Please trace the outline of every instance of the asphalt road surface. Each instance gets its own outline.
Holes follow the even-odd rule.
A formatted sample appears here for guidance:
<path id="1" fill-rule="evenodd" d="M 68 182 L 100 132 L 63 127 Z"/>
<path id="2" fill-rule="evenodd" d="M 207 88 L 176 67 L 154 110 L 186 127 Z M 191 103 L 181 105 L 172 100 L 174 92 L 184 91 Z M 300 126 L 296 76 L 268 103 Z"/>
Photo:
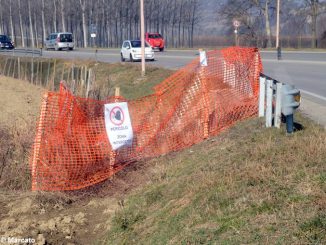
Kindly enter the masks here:
<path id="1" fill-rule="evenodd" d="M 324 126 L 326 129 L 326 52 L 289 52 L 283 52 L 281 61 L 276 59 L 276 52 L 262 52 L 262 58 L 265 74 L 279 81 L 290 84 L 294 84 L 298 88 L 299 88 L 302 94 L 302 102 L 300 108 L 302 112 Z"/>
<path id="2" fill-rule="evenodd" d="M 321 124 L 326 125 L 326 52 L 282 51 L 282 60 L 277 60 L 276 51 L 263 51 L 261 54 L 265 74 L 283 83 L 294 84 L 297 88 L 301 90 L 303 99 L 301 109 L 308 115 Z M 52 57 L 71 59 L 91 59 L 103 62 L 113 63 L 120 62 L 120 53 L 119 49 L 99 49 L 96 53 L 94 49 L 77 49 L 73 51 L 43 51 L 43 57 Z M 198 50 L 167 50 L 163 52 L 155 52 L 155 61 L 151 62 L 147 62 L 147 64 L 172 69 L 178 69 L 191 62 L 194 58 L 198 57 Z"/>

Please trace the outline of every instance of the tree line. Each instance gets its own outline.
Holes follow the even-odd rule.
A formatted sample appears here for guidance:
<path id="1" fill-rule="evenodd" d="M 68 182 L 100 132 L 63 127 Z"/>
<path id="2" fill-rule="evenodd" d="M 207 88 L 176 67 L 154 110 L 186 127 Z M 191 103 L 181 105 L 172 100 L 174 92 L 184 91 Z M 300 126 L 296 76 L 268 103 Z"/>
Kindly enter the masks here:
<path id="1" fill-rule="evenodd" d="M 0 33 L 9 35 L 14 42 L 20 46 L 25 47 L 41 47 L 45 38 L 51 33 L 56 32 L 72 32 L 77 46 L 82 47 L 88 47 L 92 46 L 103 47 L 119 47 L 124 39 L 129 39 L 140 38 L 140 0 L 82 0 L 0 0 Z M 201 17 L 200 6 L 200 0 L 144 0 L 145 24 L 145 30 L 149 32 L 160 32 L 165 38 L 169 47 L 193 47 L 193 42 L 194 30 Z M 91 33 L 95 33 L 97 38 L 91 38 Z"/>
<path id="2" fill-rule="evenodd" d="M 43 41 L 51 32 L 73 32 L 75 42 L 78 47 L 119 47 L 123 40 L 140 38 L 140 0 L 7 0 L 0 0 L 0 34 L 6 34 L 10 36 L 17 46 L 28 47 L 42 47 Z M 232 22 L 235 18 L 240 21 L 239 34 L 242 40 L 241 45 L 246 45 L 264 47 L 273 47 L 275 40 L 275 32 L 276 0 L 144 0 L 145 24 L 145 31 L 161 33 L 165 38 L 167 47 L 188 47 L 208 45 L 208 38 L 218 36 L 226 40 L 218 45 L 233 45 L 233 31 Z M 281 0 L 281 36 L 302 37 L 311 36 L 311 47 L 318 47 L 318 39 L 326 42 L 326 0 Z M 218 34 L 208 28 L 205 33 L 207 19 L 210 26 L 222 27 Z M 96 38 L 91 38 L 91 33 L 96 33 Z"/>
<path id="3" fill-rule="evenodd" d="M 235 19 L 241 22 L 240 34 L 245 37 L 249 44 L 264 36 L 264 44 L 259 45 L 257 46 L 269 47 L 273 47 L 273 33 L 275 33 L 275 24 L 277 0 L 228 0 L 224 1 L 221 1 L 218 8 L 218 17 L 219 21 L 231 22 Z M 281 30 L 283 35 L 292 36 L 298 36 L 311 35 L 311 47 L 316 49 L 318 42 L 318 38 L 322 39 L 326 39 L 326 15 L 326 0 L 281 0 L 281 6 L 280 10 L 281 20 Z M 234 31 L 230 29 L 229 32 Z"/>

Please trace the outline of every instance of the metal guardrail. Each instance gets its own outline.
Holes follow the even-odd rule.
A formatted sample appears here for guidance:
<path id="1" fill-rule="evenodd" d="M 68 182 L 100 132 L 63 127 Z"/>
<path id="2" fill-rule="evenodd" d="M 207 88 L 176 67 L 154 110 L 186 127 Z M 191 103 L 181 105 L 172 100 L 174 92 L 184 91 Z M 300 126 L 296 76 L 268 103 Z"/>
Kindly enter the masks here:
<path id="1" fill-rule="evenodd" d="M 287 133 L 293 133 L 293 115 L 295 110 L 300 106 L 301 98 L 300 91 L 293 85 L 288 84 L 280 82 L 264 74 L 260 74 L 260 82 L 259 105 L 259 117 L 265 117 L 266 121 L 266 127 L 270 127 L 274 126 L 280 129 L 281 123 L 281 116 L 283 115 L 286 120 L 286 125 Z"/>
<path id="2" fill-rule="evenodd" d="M 42 48 L 40 49 L 36 49 L 20 48 L 17 48 L 9 50 L 7 49 L 0 49 L 0 53 L 4 53 L 9 54 L 15 56 L 15 54 L 19 55 L 38 56 L 42 56 Z"/>

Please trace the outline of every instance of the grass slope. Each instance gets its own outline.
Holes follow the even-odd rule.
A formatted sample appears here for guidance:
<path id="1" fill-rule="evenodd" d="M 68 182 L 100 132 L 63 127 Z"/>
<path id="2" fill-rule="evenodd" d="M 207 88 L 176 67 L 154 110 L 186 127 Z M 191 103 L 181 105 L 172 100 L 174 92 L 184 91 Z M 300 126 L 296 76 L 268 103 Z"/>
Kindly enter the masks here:
<path id="1" fill-rule="evenodd" d="M 326 244 L 326 170 L 326 132 L 304 118 L 298 118 L 306 129 L 287 137 L 283 130 L 264 128 L 262 122 L 257 119 L 245 121 L 216 137 L 178 153 L 174 153 L 151 161 L 156 170 L 148 184 L 132 195 L 128 197 L 113 219 L 113 225 L 105 240 L 104 244 Z"/>
<path id="2" fill-rule="evenodd" d="M 146 76 L 142 77 L 140 68 L 139 64 L 121 63 L 109 64 L 101 63 L 96 67 L 97 81 L 98 85 L 101 90 L 106 90 L 107 88 L 111 88 L 108 94 L 114 95 L 114 91 L 112 88 L 117 86 L 120 87 L 122 96 L 128 99 L 135 99 L 143 97 L 154 93 L 152 88 L 174 73 L 175 71 L 169 70 L 148 65 L 146 68 Z"/>
<path id="3" fill-rule="evenodd" d="M 6 77 L 0 76 L 0 160 L 0 191 L 3 189 L 11 190 L 16 189 L 30 189 L 30 173 L 28 164 L 29 152 L 34 139 L 36 123 L 39 113 L 41 101 L 41 97 L 44 90 L 40 87 L 28 83 L 23 81 Z"/>

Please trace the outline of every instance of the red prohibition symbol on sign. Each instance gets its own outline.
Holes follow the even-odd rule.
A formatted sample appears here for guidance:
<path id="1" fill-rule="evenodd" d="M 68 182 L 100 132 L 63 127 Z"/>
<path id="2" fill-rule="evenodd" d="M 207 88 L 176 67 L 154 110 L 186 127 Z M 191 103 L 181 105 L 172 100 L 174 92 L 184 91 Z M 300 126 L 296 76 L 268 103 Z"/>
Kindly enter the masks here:
<path id="1" fill-rule="evenodd" d="M 114 106 L 110 112 L 110 120 L 114 125 L 119 126 L 123 124 L 125 117 L 124 119 L 124 114 L 122 109 L 118 106 Z"/>

